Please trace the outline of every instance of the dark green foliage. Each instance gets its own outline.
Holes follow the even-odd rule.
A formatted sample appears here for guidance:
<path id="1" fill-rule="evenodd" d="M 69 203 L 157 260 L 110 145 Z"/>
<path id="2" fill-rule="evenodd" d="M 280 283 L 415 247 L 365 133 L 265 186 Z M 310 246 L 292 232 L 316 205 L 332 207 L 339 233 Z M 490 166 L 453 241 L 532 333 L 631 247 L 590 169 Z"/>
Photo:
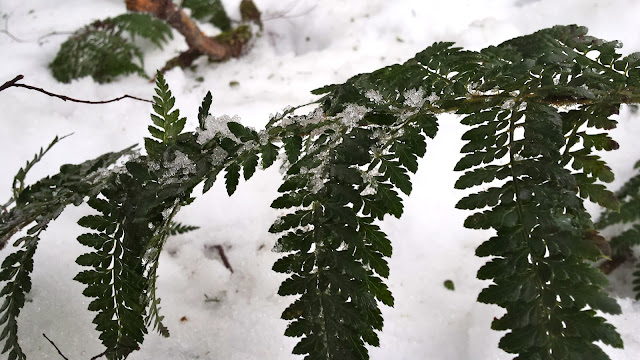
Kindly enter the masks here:
<path id="1" fill-rule="evenodd" d="M 271 119 L 264 130 L 256 131 L 226 116 L 211 117 L 212 94 L 207 93 L 198 112 L 198 130 L 183 133 L 186 120 L 174 109 L 175 101 L 161 73 L 157 77 L 150 136 L 144 140 L 148 156 L 136 156 L 116 171 L 99 170 L 132 150 L 105 156 L 80 165 L 62 167 L 60 173 L 19 191 L 14 209 L 0 215 L 0 240 L 5 242 L 19 229 L 36 222 L 19 241 L 23 248 L 5 259 L 0 275 L 5 284 L 4 326 L 5 348 L 15 358 L 24 358 L 17 341 L 16 320 L 30 286 L 29 274 L 39 233 L 67 204 L 87 201 L 99 214 L 84 216 L 78 223 L 93 230 L 77 239 L 94 250 L 77 258 L 78 263 L 89 268 L 75 278 L 88 286 L 83 294 L 94 299 L 88 309 L 98 312 L 94 320 L 109 359 L 122 359 L 141 344 L 149 327 L 168 337 L 156 292 L 157 272 L 161 250 L 170 235 L 195 229 L 173 221 L 180 208 L 191 203 L 194 187 L 204 182 L 203 193 L 209 190 L 222 171 L 229 196 L 237 190 L 241 176 L 248 181 L 260 165 L 266 169 L 281 155 L 284 180 L 271 207 L 286 210 L 268 231 L 279 234 L 274 250 L 283 254 L 272 270 L 289 275 L 277 293 L 297 297 L 281 316 L 290 323 L 284 335 L 302 338 L 292 351 L 309 359 L 370 359 L 366 345 L 378 346 L 383 320 L 378 303 L 393 306 L 395 300 L 383 280 L 391 273 L 386 259 L 392 255 L 392 244 L 377 222 L 389 215 L 400 217 L 404 209 L 400 192 L 408 196 L 414 188 L 411 179 L 427 149 L 426 139 L 437 135 L 439 113 L 456 112 L 470 129 L 463 135 L 463 155 L 454 169 L 465 172 L 456 183 L 456 188 L 477 190 L 459 201 L 457 208 L 477 211 L 464 221 L 467 228 L 493 229 L 496 234 L 477 248 L 476 255 L 491 258 L 478 272 L 478 278 L 494 282 L 480 293 L 478 301 L 504 307 L 506 314 L 492 323 L 493 330 L 507 331 L 499 346 L 519 359 L 559 360 L 572 359 L 609 359 L 595 342 L 622 348 L 621 336 L 596 311 L 617 315 L 621 307 L 602 290 L 608 279 L 588 263 L 609 256 L 583 204 L 586 198 L 608 208 L 599 225 L 637 220 L 634 201 L 640 181 L 635 178 L 618 194 L 621 202 L 602 184 L 613 180 L 612 170 L 593 152 L 618 148 L 607 132 L 617 124 L 610 118 L 623 103 L 638 102 L 640 91 L 640 55 L 621 56 L 616 53 L 617 44 L 587 36 L 584 28 L 562 25 L 476 52 L 462 50 L 451 43 L 436 43 L 403 64 L 394 65 L 316 90 L 319 107 L 307 115 L 297 115 L 293 107 Z M 637 241 L 633 234 L 618 241 L 629 247 Z M 206 1 L 190 1 L 194 13 Z M 30 162 L 15 180 L 21 185 Z M 139 36 L 145 31 L 129 30 Z M 443 284 L 453 290 L 452 281 Z"/>
<path id="2" fill-rule="evenodd" d="M 221 0 L 184 0 L 182 3 L 182 7 L 191 9 L 191 16 L 196 19 L 209 22 L 222 31 L 227 31 L 231 30 L 231 21 L 226 12 Z"/>
<path id="3" fill-rule="evenodd" d="M 144 247 L 137 239 L 124 232 L 127 228 L 127 217 L 123 208 L 123 192 L 104 189 L 101 197 L 94 197 L 87 203 L 101 214 L 82 217 L 78 222 L 81 226 L 96 230 L 98 233 L 88 233 L 78 236 L 78 242 L 95 250 L 80 256 L 76 261 L 79 265 L 93 268 L 80 272 L 74 279 L 86 285 L 83 295 L 94 299 L 89 305 L 88 310 L 98 312 L 93 322 L 100 333 L 100 338 L 107 349 L 107 358 L 112 359 L 122 359 L 138 347 L 147 331 L 144 323 L 145 305 L 139 301 L 144 298 L 145 282 L 143 275 L 142 251 Z"/>
<path id="4" fill-rule="evenodd" d="M 4 300 L 0 309 L 0 325 L 4 329 L 0 333 L 0 340 L 6 341 L 2 353 L 9 352 L 8 359 L 26 359 L 17 340 L 17 319 L 24 304 L 26 295 L 31 289 L 30 275 L 33 269 L 33 257 L 37 247 L 40 233 L 45 230 L 49 223 L 60 215 L 68 204 L 80 205 L 85 197 L 97 194 L 105 186 L 108 173 L 107 168 L 121 158 L 132 153 L 132 147 L 116 153 L 108 153 L 79 165 L 62 165 L 59 174 L 45 178 L 21 190 L 24 185 L 24 177 L 28 171 L 59 139 L 57 137 L 48 148 L 36 155 L 32 161 L 19 171 L 16 177 L 20 183 L 16 198 L 4 206 L 9 207 L 15 200 L 15 206 L 0 214 L 0 246 L 3 247 L 15 233 L 21 229 L 29 227 L 25 235 L 15 241 L 14 246 L 22 248 L 6 257 L 1 266 L 0 281 L 5 283 L 0 295 Z"/>
<path id="5" fill-rule="evenodd" d="M 608 282 L 602 273 L 584 262 L 596 260 L 603 255 L 590 239 L 597 234 L 580 198 L 588 198 L 615 211 L 618 207 L 617 201 L 598 181 L 612 182 L 613 176 L 609 168 L 592 150 L 614 150 L 618 145 L 604 133 L 593 133 L 592 128 L 611 129 L 615 123 L 609 119 L 624 95 L 620 91 L 626 87 L 626 77 L 605 60 L 604 54 L 612 54 L 611 43 L 603 43 L 585 35 L 586 29 L 569 26 L 545 30 L 481 51 L 482 61 L 490 66 L 479 67 L 469 80 L 476 85 L 469 95 L 479 98 L 498 98 L 499 102 L 488 101 L 485 110 L 460 108 L 459 113 L 470 113 L 462 122 L 473 127 L 462 138 L 468 141 L 462 151 L 467 154 L 456 164 L 456 170 L 469 170 L 455 185 L 462 189 L 499 179 L 501 185 L 466 197 L 458 203 L 458 208 L 485 210 L 469 217 L 464 224 L 470 228 L 494 228 L 498 234 L 479 246 L 477 255 L 495 257 L 479 270 L 478 278 L 493 280 L 494 284 L 483 290 L 477 299 L 482 302 L 496 304 L 508 310 L 502 318 L 494 320 L 491 328 L 510 331 L 500 342 L 501 349 L 519 355 L 518 359 L 557 359 L 609 359 L 593 342 L 598 341 L 616 347 L 622 347 L 622 340 L 613 327 L 596 315 L 594 310 L 615 314 L 620 313 L 620 307 L 601 290 Z M 600 51 L 600 57 L 594 61 L 583 55 L 590 50 Z M 577 105 L 567 111 L 561 106 L 570 103 Z"/>
<path id="6" fill-rule="evenodd" d="M 0 271 L 0 280 L 6 283 L 0 294 L 5 299 L 0 309 L 1 316 L 0 324 L 3 328 L 0 339 L 5 341 L 5 345 L 2 350 L 3 354 L 8 352 L 8 360 L 20 360 L 27 359 L 18 343 L 18 330 L 17 319 L 21 310 L 25 303 L 25 296 L 31 289 L 31 283 L 30 274 L 33 270 L 33 258 L 38 242 L 39 231 L 35 236 L 26 236 L 18 240 L 22 245 L 22 249 L 6 257 L 2 264 L 2 271 Z"/>
<path id="7" fill-rule="evenodd" d="M 0 224 L 0 246 L 4 247 L 13 234 L 29 225 L 34 224 L 28 231 L 29 235 L 47 227 L 48 223 L 58 217 L 67 205 L 72 204 L 77 206 L 81 204 L 86 196 L 92 196 L 100 192 L 105 183 L 108 173 L 107 168 L 123 157 L 133 154 L 133 146 L 119 152 L 113 153 L 108 153 L 78 165 L 62 165 L 59 173 L 51 177 L 47 177 L 25 188 L 15 200 L 15 206 L 8 211 L 2 213 Z M 4 207 L 11 205 L 12 201 Z"/>
<path id="8" fill-rule="evenodd" d="M 384 324 L 377 302 L 393 307 L 394 298 L 382 280 L 390 275 L 386 257 L 391 256 L 391 242 L 374 222 L 388 214 L 398 217 L 402 214 L 402 203 L 397 190 L 408 194 L 412 191 L 408 172 L 417 172 L 417 157 L 425 156 L 426 148 L 425 136 L 434 136 L 437 129 L 436 119 L 429 111 L 425 94 L 443 92 L 430 81 L 407 82 L 399 81 L 428 77 L 423 67 L 411 60 L 406 63 L 355 77 L 340 85 L 332 85 L 319 91 L 328 92 L 321 100 L 322 108 L 304 116 L 285 115 L 266 129 L 286 129 L 289 134 L 282 137 L 288 163 L 288 170 L 279 191 L 284 194 L 273 202 L 272 208 L 295 209 L 275 222 L 269 231 L 282 234 L 275 247 L 278 252 L 289 253 L 274 264 L 274 271 L 291 274 L 279 289 L 279 295 L 300 295 L 284 312 L 281 318 L 291 321 L 285 335 L 303 338 L 293 350 L 293 354 L 306 354 L 305 359 L 369 359 L 365 344 L 379 346 L 378 332 Z"/>
<path id="9" fill-rule="evenodd" d="M 124 14 L 119 16 L 95 22 L 78 30 L 66 41 L 62 45 L 55 58 L 50 65 L 53 76 L 59 81 L 67 83 L 74 79 L 92 75 L 94 80 L 100 83 L 113 81 L 117 76 L 135 73 L 147 77 L 142 67 L 143 63 L 143 55 L 142 50 L 124 36 L 128 34 L 133 39 L 137 36 L 148 40 L 160 47 L 172 37 L 170 28 L 161 21 L 146 14 Z"/>

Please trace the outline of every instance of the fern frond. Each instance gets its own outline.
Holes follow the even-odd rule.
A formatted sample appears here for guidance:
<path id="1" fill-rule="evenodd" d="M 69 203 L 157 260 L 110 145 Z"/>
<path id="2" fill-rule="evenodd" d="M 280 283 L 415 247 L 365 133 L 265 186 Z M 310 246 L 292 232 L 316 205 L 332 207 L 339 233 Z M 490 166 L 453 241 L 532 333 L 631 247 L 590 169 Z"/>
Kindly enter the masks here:
<path id="1" fill-rule="evenodd" d="M 164 151 L 166 144 L 171 144 L 176 142 L 178 136 L 184 128 L 186 122 L 186 118 L 180 118 L 179 110 L 172 110 L 175 104 L 175 100 L 161 72 L 158 72 L 156 79 L 156 92 L 157 96 L 152 97 L 154 101 L 153 108 L 156 114 L 151 114 L 153 125 L 149 125 L 148 129 L 153 138 L 158 139 L 145 138 L 145 145 L 147 152 L 151 158 L 158 159 Z"/>
<path id="2" fill-rule="evenodd" d="M 25 296 L 31 289 L 30 273 L 33 269 L 33 258 L 39 239 L 39 234 L 46 229 L 49 223 L 60 215 L 66 206 L 70 204 L 79 205 L 84 202 L 85 197 L 97 194 L 106 184 L 106 179 L 110 172 L 106 169 L 123 157 L 133 153 L 133 146 L 116 153 L 108 153 L 79 165 L 62 165 L 59 174 L 41 180 L 25 188 L 19 193 L 14 207 L 0 217 L 0 245 L 3 247 L 15 233 L 21 229 L 31 225 L 26 235 L 16 241 L 13 246 L 21 246 L 21 249 L 7 256 L 2 264 L 0 274 L 0 282 L 5 282 L 5 286 L 0 293 L 0 297 L 4 297 L 4 302 L 0 309 L 1 316 L 0 325 L 2 329 L 0 340 L 5 339 L 4 353 L 9 351 L 9 359 L 26 359 L 18 343 L 17 326 L 17 318 L 24 304 Z M 29 168 L 43 156 L 59 139 L 55 138 L 46 150 L 42 151 L 30 162 L 29 161 L 18 179 L 22 183 Z"/>
<path id="3" fill-rule="evenodd" d="M 191 16 L 196 19 L 209 22 L 223 32 L 231 30 L 231 21 L 226 12 L 221 0 L 184 0 L 182 3 L 182 7 L 191 9 Z"/>
<path id="4" fill-rule="evenodd" d="M 4 301 L 0 309 L 0 326 L 4 327 L 0 335 L 0 341 L 4 340 L 5 344 L 2 350 L 3 354 L 8 352 L 8 360 L 25 360 L 26 356 L 23 352 L 18 342 L 18 328 L 17 319 L 25 303 L 25 295 L 31 290 L 31 280 L 30 275 L 33 270 L 33 257 L 36 250 L 39 239 L 40 230 L 34 235 L 28 235 L 18 240 L 22 245 L 22 249 L 6 257 L 2 264 L 0 274 L 0 281 L 5 282 L 5 286 L 0 292 L 0 296 L 4 297 Z"/>
<path id="5" fill-rule="evenodd" d="M 320 101 L 321 108 L 305 116 L 287 115 L 269 123 L 268 132 L 279 132 L 287 158 L 287 173 L 279 191 L 284 194 L 272 203 L 273 208 L 294 210 L 280 218 L 270 227 L 270 232 L 282 234 L 275 247 L 276 252 L 290 253 L 277 261 L 273 270 L 291 275 L 279 288 L 279 295 L 300 295 L 284 312 L 281 318 L 292 321 L 284 335 L 303 338 L 294 349 L 294 354 L 307 354 L 306 359 L 369 359 L 365 344 L 379 346 L 377 331 L 382 330 L 383 322 L 378 302 L 393 307 L 394 298 L 382 279 L 390 276 L 386 258 L 392 254 L 391 242 L 374 222 L 388 215 L 401 216 L 404 207 L 397 190 L 410 194 L 412 187 L 409 174 L 418 171 L 418 158 L 426 154 L 426 137 L 435 137 L 438 127 L 434 111 L 440 101 L 450 101 L 458 98 L 458 90 L 451 86 L 449 79 L 443 81 L 445 69 L 430 69 L 413 59 L 402 65 L 394 65 L 369 74 L 359 75 L 340 85 L 333 85 L 314 91 L 326 94 Z M 447 45 L 426 50 L 437 56 L 441 55 L 439 51 L 452 53 L 460 58 L 450 66 L 464 76 L 471 56 Z"/>
<path id="6" fill-rule="evenodd" d="M 587 198 L 615 209 L 617 203 L 610 192 L 596 181 L 612 181 L 612 175 L 607 165 L 591 152 L 595 149 L 614 150 L 618 145 L 604 133 L 589 134 L 589 127 L 612 128 L 609 117 L 617 106 L 626 78 L 604 59 L 604 53 L 611 55 L 611 44 L 599 42 L 585 35 L 587 29 L 569 26 L 549 29 L 483 50 L 483 62 L 490 65 L 478 70 L 471 81 L 475 83 L 470 95 L 476 97 L 497 98 L 496 102 L 488 101 L 483 109 L 462 107 L 459 112 L 470 113 L 462 122 L 474 127 L 462 136 L 468 142 L 462 150 L 467 154 L 456 164 L 456 171 L 468 170 L 456 183 L 456 188 L 470 188 L 484 182 L 499 181 L 502 185 L 465 197 L 456 206 L 465 209 L 489 209 L 467 217 L 465 228 L 494 228 L 498 233 L 477 249 L 477 256 L 495 256 L 477 272 L 480 279 L 491 279 L 495 283 L 481 292 L 477 301 L 499 305 L 507 310 L 506 315 L 493 321 L 492 329 L 509 331 L 500 342 L 500 348 L 521 358 L 580 358 L 609 359 L 593 341 L 599 341 L 615 347 L 622 347 L 622 341 L 614 327 L 596 315 L 594 309 L 617 315 L 622 310 L 603 290 L 607 278 L 584 261 L 598 259 L 602 254 L 590 239 L 595 231 L 580 197 Z M 583 55 L 590 50 L 598 50 L 603 56 L 597 62 Z M 561 107 L 571 103 L 576 107 L 567 111 Z M 566 168 L 569 163 L 574 171 Z"/>
<path id="7" fill-rule="evenodd" d="M 136 73 L 141 76 L 146 77 L 142 67 L 143 59 L 142 51 L 121 36 L 116 26 L 107 19 L 103 22 L 97 21 L 77 31 L 66 41 L 62 44 L 58 53 L 49 66 L 53 75 L 58 81 L 67 83 L 74 79 L 90 76 L 97 82 L 102 83 L 113 81 L 117 76 Z"/>
<path id="8" fill-rule="evenodd" d="M 134 40 L 137 35 L 150 41 L 159 48 L 162 49 L 164 43 L 167 43 L 173 36 L 170 28 L 167 24 L 155 17 L 148 14 L 140 13 L 127 13 L 105 20 L 117 27 L 120 32 L 128 32 Z"/>
<path id="9" fill-rule="evenodd" d="M 86 285 L 83 295 L 94 299 L 89 305 L 88 310 L 98 312 L 93 322 L 100 333 L 100 338 L 107 349 L 107 358 L 112 359 L 124 359 L 141 344 L 147 331 L 144 322 L 145 304 L 140 300 L 144 298 L 145 285 L 142 260 L 137 239 L 133 239 L 125 233 L 127 217 L 123 207 L 122 190 L 115 188 L 101 191 L 104 198 L 94 197 L 87 203 L 101 214 L 82 217 L 78 222 L 81 226 L 97 230 L 95 233 L 86 233 L 77 237 L 80 243 L 95 250 L 79 256 L 76 261 L 79 265 L 93 268 L 79 273 L 74 279 Z M 111 183 L 115 184 L 115 176 Z"/>
<path id="10" fill-rule="evenodd" d="M 28 231 L 32 234 L 47 227 L 48 223 L 58 217 L 67 205 L 72 204 L 77 206 L 84 202 L 85 197 L 95 195 L 105 186 L 105 182 L 110 173 L 109 167 L 124 157 L 136 153 L 133 146 L 114 153 L 107 153 L 96 158 L 77 165 L 68 164 L 61 166 L 59 174 L 45 178 L 23 189 L 15 201 L 15 206 L 2 215 L 0 223 L 0 248 L 4 247 L 13 234 L 35 222 L 34 227 Z"/>

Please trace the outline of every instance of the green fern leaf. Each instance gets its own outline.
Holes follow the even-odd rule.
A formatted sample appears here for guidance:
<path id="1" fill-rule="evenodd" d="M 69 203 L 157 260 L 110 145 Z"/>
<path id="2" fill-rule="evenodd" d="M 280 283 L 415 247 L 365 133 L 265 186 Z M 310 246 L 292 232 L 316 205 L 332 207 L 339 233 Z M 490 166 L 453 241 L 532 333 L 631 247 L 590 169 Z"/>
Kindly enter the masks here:
<path id="1" fill-rule="evenodd" d="M 199 229 L 199 227 L 198 226 L 188 225 L 183 224 L 179 222 L 173 222 L 170 224 L 169 231 L 169 235 L 172 236 L 182 234 L 193 231 Z"/>
<path id="2" fill-rule="evenodd" d="M 127 13 L 116 17 L 105 20 L 111 23 L 118 28 L 119 31 L 124 31 L 129 33 L 134 40 L 137 35 L 150 41 L 159 48 L 162 49 L 163 43 L 167 43 L 173 36 L 170 27 L 162 21 L 148 14 L 138 13 Z"/>
<path id="3" fill-rule="evenodd" d="M 200 130 L 205 130 L 205 122 L 207 117 L 211 115 L 209 111 L 212 103 L 212 95 L 210 91 L 209 90 L 203 99 L 201 106 L 199 108 L 198 114 L 199 126 Z"/>
<path id="4" fill-rule="evenodd" d="M 143 59 L 142 52 L 135 46 L 120 36 L 114 24 L 108 19 L 103 22 L 98 21 L 77 31 L 66 41 L 62 44 L 58 53 L 49 66 L 54 77 L 59 81 L 67 83 L 74 79 L 90 76 L 97 82 L 102 83 L 113 81 L 117 76 L 135 73 L 141 76 L 146 77 L 142 67 Z"/>
<path id="5" fill-rule="evenodd" d="M 191 16 L 196 19 L 209 22 L 224 32 L 231 30 L 231 21 L 226 12 L 225 8 L 220 0 L 184 0 L 182 3 L 182 7 L 191 9 Z"/>
<path id="6" fill-rule="evenodd" d="M 90 206 L 102 213 L 98 216 L 82 217 L 79 222 L 83 226 L 105 229 L 96 233 L 83 234 L 78 239 L 83 245 L 92 247 L 95 251 L 79 256 L 76 261 L 79 265 L 93 268 L 79 273 L 74 279 L 86 285 L 84 296 L 95 298 L 89 305 L 88 310 L 98 312 L 93 322 L 100 333 L 100 338 L 107 349 L 107 357 L 113 359 L 124 359 L 141 344 L 147 331 L 144 321 L 145 304 L 140 301 L 144 292 L 145 281 L 142 275 L 143 264 L 140 255 L 125 237 L 124 215 L 116 196 L 123 191 L 107 189 L 102 192 L 106 199 L 92 198 L 89 202 Z M 110 225 L 103 226 L 106 222 Z"/>
<path id="7" fill-rule="evenodd" d="M 24 237 L 19 240 L 22 245 L 22 249 L 15 252 L 6 257 L 2 264 L 0 274 L 0 281 L 5 282 L 5 285 L 0 292 L 0 296 L 4 297 L 4 301 L 0 307 L 0 326 L 4 327 L 0 335 L 0 341 L 4 340 L 5 344 L 2 350 L 3 354 L 8 352 L 8 359 L 15 360 L 25 360 L 26 356 L 23 352 L 18 342 L 18 326 L 17 319 L 25 303 L 25 295 L 31 290 L 31 280 L 30 275 L 33 270 L 33 257 L 36 250 L 39 239 L 37 235 Z"/>
<path id="8" fill-rule="evenodd" d="M 474 127 L 462 136 L 467 142 L 461 151 L 468 153 L 456 166 L 456 170 L 468 170 L 456 183 L 456 188 L 467 188 L 495 181 L 502 184 L 463 198 L 456 207 L 467 209 L 489 209 L 470 216 L 465 222 L 465 227 L 497 230 L 497 234 L 477 249 L 478 256 L 495 256 L 478 271 L 478 278 L 493 280 L 494 284 L 482 291 L 477 301 L 499 305 L 507 310 L 506 314 L 493 322 L 492 329 L 509 331 L 500 342 L 501 349 L 525 358 L 582 358 L 586 356 L 601 359 L 609 359 L 593 342 L 600 341 L 615 347 L 622 347 L 622 340 L 614 328 L 585 307 L 615 314 L 620 313 L 620 306 L 602 290 L 607 281 L 599 271 L 585 264 L 583 260 L 595 260 L 602 254 L 585 235 L 594 232 L 591 221 L 578 196 L 615 208 L 617 200 L 596 180 L 611 181 L 612 175 L 607 165 L 591 153 L 592 149 L 616 149 L 616 144 L 605 134 L 593 134 L 578 129 L 587 122 L 587 129 L 612 114 L 596 109 L 604 109 L 617 101 L 610 98 L 624 78 L 605 63 L 595 64 L 584 55 L 583 48 L 610 51 L 609 46 L 587 38 L 585 29 L 569 26 L 549 29 L 482 50 L 483 62 L 492 67 L 477 70 L 468 80 L 476 84 L 472 95 L 481 98 L 495 97 L 498 101 L 484 101 L 483 108 L 476 104 L 462 109 L 470 113 L 461 123 Z M 559 105 L 585 98 L 588 103 L 568 112 L 560 112 Z M 599 74 L 593 74 L 590 69 L 576 67 L 575 63 L 598 67 Z M 493 80 L 489 74 L 501 73 L 502 78 Z M 575 149 L 578 139 L 582 139 L 582 149 Z M 574 173 L 564 168 L 571 162 Z M 517 136 L 516 129 L 524 129 L 523 135 Z M 492 96 L 497 88 L 502 95 Z"/>
<path id="9" fill-rule="evenodd" d="M 186 122 L 186 118 L 180 118 L 179 110 L 172 110 L 175 104 L 175 100 L 161 72 L 157 72 L 155 93 L 158 95 L 153 97 L 154 101 L 153 108 L 156 114 L 151 115 L 153 125 L 149 125 L 148 129 L 153 138 L 158 139 L 145 138 L 145 145 L 147 152 L 151 158 L 158 159 L 162 156 L 166 145 L 175 143 L 178 137 L 184 128 Z"/>

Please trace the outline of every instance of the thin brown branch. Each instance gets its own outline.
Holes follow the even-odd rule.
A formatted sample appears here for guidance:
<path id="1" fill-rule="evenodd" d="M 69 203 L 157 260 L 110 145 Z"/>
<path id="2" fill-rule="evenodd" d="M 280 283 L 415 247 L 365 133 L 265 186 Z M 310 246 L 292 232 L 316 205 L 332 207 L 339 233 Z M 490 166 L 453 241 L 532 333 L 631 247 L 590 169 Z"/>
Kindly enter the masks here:
<path id="1" fill-rule="evenodd" d="M 43 333 L 42 335 L 46 338 L 45 339 L 49 341 L 57 351 L 61 357 L 67 360 L 69 360 L 61 351 L 54 342 L 47 337 L 46 334 Z"/>
<path id="2" fill-rule="evenodd" d="M 164 21 L 179 32 L 185 39 L 190 49 L 184 53 L 188 57 L 176 58 L 172 59 L 164 68 L 168 69 L 180 65 L 192 63 L 194 59 L 201 55 L 206 55 L 211 61 L 224 61 L 232 57 L 240 56 L 245 45 L 252 37 L 246 25 L 227 31 L 216 37 L 208 37 L 187 14 L 170 0 L 126 0 L 127 11 L 148 13 Z M 243 0 L 240 5 L 243 21 L 253 21 L 262 28 L 262 24 L 260 20 L 260 13 L 252 0 Z"/>
<path id="3" fill-rule="evenodd" d="M 195 49 L 207 55 L 213 60 L 224 60 L 229 58 L 231 54 L 227 47 L 206 36 L 184 11 L 176 6 L 171 0 L 126 0 L 126 4 L 127 10 L 138 12 L 145 12 L 153 15 L 160 19 L 165 21 L 183 35 L 190 49 Z"/>
<path id="4" fill-rule="evenodd" d="M 92 357 L 90 360 L 95 360 L 101 357 L 106 355 L 108 351 L 109 350 L 105 350 L 105 351 L 97 355 Z"/>
<path id="5" fill-rule="evenodd" d="M 17 83 L 25 77 L 22 75 L 18 75 L 13 79 L 4 83 L 4 84 L 0 86 L 0 91 L 4 90 L 11 87 L 17 87 L 24 88 L 40 92 L 45 94 L 49 96 L 58 98 L 64 101 L 69 101 L 78 103 L 91 104 L 105 104 L 122 100 L 128 98 L 140 101 L 154 103 L 150 100 L 144 99 L 137 97 L 129 95 L 124 95 L 113 99 L 101 101 L 96 101 L 82 100 L 73 98 L 63 95 L 53 93 L 38 87 Z"/>
<path id="6" fill-rule="evenodd" d="M 214 245 L 214 248 L 216 248 L 218 252 L 225 267 L 232 273 L 234 273 L 233 269 L 225 253 L 224 249 L 222 245 Z"/>

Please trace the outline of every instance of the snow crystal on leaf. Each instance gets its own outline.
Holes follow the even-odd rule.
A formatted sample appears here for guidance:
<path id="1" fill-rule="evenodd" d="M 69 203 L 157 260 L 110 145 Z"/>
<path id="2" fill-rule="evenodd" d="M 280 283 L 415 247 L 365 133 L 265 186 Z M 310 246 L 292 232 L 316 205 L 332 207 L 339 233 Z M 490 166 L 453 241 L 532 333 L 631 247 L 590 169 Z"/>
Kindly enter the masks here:
<path id="1" fill-rule="evenodd" d="M 362 119 L 369 109 L 361 105 L 349 104 L 342 112 L 338 114 L 338 116 L 343 124 L 349 127 L 353 127 L 357 125 L 358 122 Z"/>
<path id="2" fill-rule="evenodd" d="M 202 145 L 213 138 L 219 133 L 224 137 L 230 138 L 235 141 L 239 140 L 232 134 L 227 125 L 230 122 L 241 122 L 240 117 L 235 114 L 232 119 L 229 115 L 224 115 L 219 117 L 209 116 L 205 119 L 205 130 L 197 129 L 197 142 Z"/>
<path id="3" fill-rule="evenodd" d="M 174 182 L 172 178 L 177 176 L 186 175 L 195 172 L 196 168 L 195 163 L 188 158 L 185 154 L 177 150 L 175 154 L 175 159 L 171 162 L 165 164 L 166 172 L 162 177 L 162 181 L 166 183 Z"/>
<path id="4" fill-rule="evenodd" d="M 301 117 L 300 125 L 304 126 L 314 124 L 323 123 L 326 119 L 326 117 L 324 111 L 319 107 L 314 110 L 311 114 L 304 116 Z"/>
<path id="5" fill-rule="evenodd" d="M 422 88 L 414 89 L 407 90 L 403 95 L 405 99 L 404 104 L 411 107 L 420 107 L 424 104 L 425 100 L 425 93 Z"/>
<path id="6" fill-rule="evenodd" d="M 216 166 L 217 166 L 223 163 L 226 158 L 228 154 L 225 150 L 219 147 L 216 147 L 212 152 L 210 157 L 210 161 L 211 165 Z"/>
<path id="7" fill-rule="evenodd" d="M 383 97 L 378 90 L 369 89 L 365 94 L 365 95 L 368 99 L 376 104 L 379 104 L 383 102 Z"/>
<path id="8" fill-rule="evenodd" d="M 509 99 L 503 103 L 501 107 L 503 109 L 510 109 L 514 107 L 515 103 L 516 102 L 512 99 Z"/>
<path id="9" fill-rule="evenodd" d="M 263 130 L 259 132 L 259 141 L 260 145 L 266 145 L 268 142 L 269 144 L 269 134 L 264 130 Z"/>

